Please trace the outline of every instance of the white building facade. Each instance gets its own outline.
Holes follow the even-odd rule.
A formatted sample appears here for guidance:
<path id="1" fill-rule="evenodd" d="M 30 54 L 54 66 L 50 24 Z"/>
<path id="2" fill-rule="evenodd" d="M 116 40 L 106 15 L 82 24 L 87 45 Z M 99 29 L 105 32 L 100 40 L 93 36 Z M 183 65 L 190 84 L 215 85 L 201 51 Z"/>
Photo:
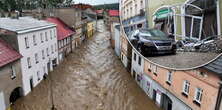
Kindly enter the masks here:
<path id="1" fill-rule="evenodd" d="M 131 74 L 136 81 L 140 86 L 141 88 L 142 86 L 142 76 L 144 72 L 144 59 L 141 54 L 140 54 L 133 50 L 135 49 L 132 49 L 132 50 L 132 60 L 131 64 L 132 62 L 131 67 L 132 65 L 131 70 Z"/>
<path id="2" fill-rule="evenodd" d="M 45 21 L 37 20 L 32 18 L 26 17 L 22 17 L 18 19 L 5 18 L 1 19 L 0 20 L 1 23 L 0 28 L 3 29 L 8 30 L 17 33 L 12 37 L 16 37 L 17 41 L 17 48 L 19 52 L 23 57 L 21 59 L 22 76 L 23 88 L 24 95 L 26 95 L 36 86 L 42 81 L 44 75 L 53 70 L 53 66 L 57 65 L 58 63 L 58 57 L 57 40 L 56 25 Z"/>

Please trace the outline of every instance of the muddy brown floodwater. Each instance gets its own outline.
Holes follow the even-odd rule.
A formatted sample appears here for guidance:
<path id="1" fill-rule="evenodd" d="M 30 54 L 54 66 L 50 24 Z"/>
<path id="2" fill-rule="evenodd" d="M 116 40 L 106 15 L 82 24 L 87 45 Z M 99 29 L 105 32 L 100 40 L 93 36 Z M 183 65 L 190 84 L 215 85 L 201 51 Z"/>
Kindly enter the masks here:
<path id="1" fill-rule="evenodd" d="M 54 100 L 57 110 L 160 110 L 156 106 L 146 95 L 139 87 L 129 74 L 124 68 L 117 56 L 115 55 L 113 50 L 110 46 L 109 39 L 109 32 L 105 30 L 105 26 L 104 26 L 102 21 L 98 21 L 98 28 L 100 32 L 96 33 L 96 35 L 85 42 L 65 59 L 66 60 L 57 67 L 56 67 L 54 71 L 50 73 L 52 77 L 52 84 Z M 50 97 L 49 80 L 47 77 L 47 80 L 43 80 L 33 91 L 26 96 L 18 100 L 13 106 L 13 110 L 50 110 L 51 104 Z"/>

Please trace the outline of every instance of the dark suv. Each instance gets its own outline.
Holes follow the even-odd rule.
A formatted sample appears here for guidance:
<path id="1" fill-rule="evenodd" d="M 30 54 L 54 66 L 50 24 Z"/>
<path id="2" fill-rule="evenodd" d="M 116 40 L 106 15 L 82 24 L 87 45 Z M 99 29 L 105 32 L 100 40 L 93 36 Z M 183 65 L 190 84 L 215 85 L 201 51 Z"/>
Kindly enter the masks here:
<path id="1" fill-rule="evenodd" d="M 163 54 L 176 54 L 176 44 L 173 39 L 171 39 L 163 32 L 159 30 L 155 29 L 138 29 L 140 30 L 135 30 L 129 37 L 129 38 L 131 42 L 141 53 L 141 54 L 146 55 Z"/>

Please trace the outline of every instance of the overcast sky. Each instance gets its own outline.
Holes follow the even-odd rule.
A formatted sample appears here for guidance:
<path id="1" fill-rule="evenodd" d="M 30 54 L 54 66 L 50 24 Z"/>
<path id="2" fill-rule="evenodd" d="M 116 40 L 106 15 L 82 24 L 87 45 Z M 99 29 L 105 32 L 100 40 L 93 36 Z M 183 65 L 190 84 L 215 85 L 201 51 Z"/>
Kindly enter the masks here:
<path id="1" fill-rule="evenodd" d="M 104 4 L 105 3 L 106 4 L 113 3 L 117 3 L 120 1 L 118 0 L 72 0 L 76 3 L 85 3 L 93 5 Z"/>

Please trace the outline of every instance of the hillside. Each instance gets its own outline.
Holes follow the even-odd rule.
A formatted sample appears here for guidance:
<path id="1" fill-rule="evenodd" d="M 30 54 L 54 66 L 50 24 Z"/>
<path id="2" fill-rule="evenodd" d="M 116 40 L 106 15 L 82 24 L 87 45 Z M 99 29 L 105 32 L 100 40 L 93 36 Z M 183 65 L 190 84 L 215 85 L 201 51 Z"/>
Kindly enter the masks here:
<path id="1" fill-rule="evenodd" d="M 104 9 L 114 9 L 118 10 L 119 8 L 119 3 L 112 3 L 114 4 L 108 4 L 100 5 L 96 5 L 92 6 L 97 10 L 106 8 Z"/>

